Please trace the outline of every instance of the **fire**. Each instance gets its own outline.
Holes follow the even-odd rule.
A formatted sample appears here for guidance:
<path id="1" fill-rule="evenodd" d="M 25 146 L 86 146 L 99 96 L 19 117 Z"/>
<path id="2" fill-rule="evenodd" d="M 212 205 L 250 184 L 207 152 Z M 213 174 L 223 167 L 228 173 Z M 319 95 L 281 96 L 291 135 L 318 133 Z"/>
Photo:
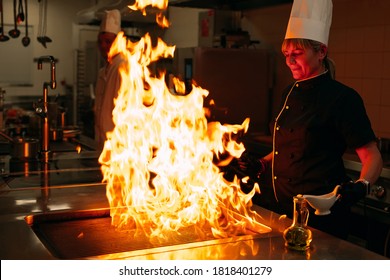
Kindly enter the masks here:
<path id="1" fill-rule="evenodd" d="M 134 4 L 135 5 L 128 5 L 129 9 L 136 10 L 141 10 L 144 16 L 145 14 L 146 16 L 146 7 L 150 6 L 154 8 L 156 8 L 160 10 L 166 10 L 168 6 L 168 0 L 136 0 Z M 161 12 L 160 12 L 156 14 L 156 22 L 162 27 L 167 27 L 169 26 L 169 22 Z"/>
<path id="2" fill-rule="evenodd" d="M 217 164 L 225 165 L 234 157 L 239 157 L 245 149 L 244 145 L 235 141 L 235 137 L 248 129 L 249 119 L 238 125 L 223 125 L 217 122 L 208 123 L 203 106 L 204 98 L 208 95 L 208 91 L 199 87 L 194 84 L 189 94 L 172 94 L 165 82 L 165 72 L 154 76 L 149 68 L 150 64 L 161 58 L 173 57 L 175 47 L 166 45 L 160 38 L 154 47 L 149 33 L 136 43 L 127 40 L 120 32 L 110 51 L 110 55 L 119 54 L 125 56 L 129 66 L 121 69 L 122 85 L 118 93 L 113 114 L 115 128 L 107 134 L 107 140 L 99 160 L 102 165 L 103 180 L 107 185 L 107 197 L 109 201 L 112 224 L 121 229 L 133 229 L 136 235 L 141 234 L 156 240 L 166 238 L 167 234 L 179 233 L 186 228 L 191 228 L 200 236 L 226 237 L 246 233 L 248 229 L 258 232 L 269 232 L 270 228 L 258 222 L 259 215 L 250 209 L 252 205 L 251 199 L 255 193 L 260 191 L 257 184 L 249 195 L 242 192 L 237 177 L 232 182 L 225 180 Z M 174 78 L 175 87 L 183 91 L 184 83 Z"/>

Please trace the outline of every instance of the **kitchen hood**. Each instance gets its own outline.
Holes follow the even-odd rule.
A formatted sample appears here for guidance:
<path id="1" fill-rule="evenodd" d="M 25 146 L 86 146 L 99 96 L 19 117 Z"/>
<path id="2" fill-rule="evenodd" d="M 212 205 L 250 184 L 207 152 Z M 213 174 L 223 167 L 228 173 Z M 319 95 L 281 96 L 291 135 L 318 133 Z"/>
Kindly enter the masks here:
<path id="1" fill-rule="evenodd" d="M 274 6 L 283 4 L 292 3 L 294 0 L 206 0 L 208 1 L 202 0 L 169 0 L 169 5 L 172 6 L 182 7 L 197 8 L 213 9 L 230 10 L 235 10 L 239 11 L 253 9 L 261 8 L 270 6 Z"/>
<path id="2" fill-rule="evenodd" d="M 137 23 L 154 23 L 156 10 L 151 7 L 145 17 L 140 11 L 134 11 L 128 8 L 128 5 L 133 5 L 136 0 L 97 0 L 96 4 L 77 13 L 77 23 L 82 24 L 92 24 L 99 25 L 104 10 L 117 9 L 121 12 L 122 18 L 122 25 Z M 260 8 L 285 4 L 292 3 L 294 0 L 168 0 L 168 5 L 172 7 L 195 8 L 226 10 L 239 11 Z"/>
<path id="3" fill-rule="evenodd" d="M 96 4 L 88 8 L 82 10 L 77 13 L 76 17 L 77 23 L 82 24 L 99 25 L 105 10 L 117 9 L 121 12 L 122 27 L 131 26 L 137 24 L 146 24 L 155 23 L 155 15 L 158 10 L 154 8 L 147 8 L 147 14 L 143 16 L 141 11 L 136 11 L 132 10 L 127 6 L 135 4 L 135 0 L 98 0 Z"/>

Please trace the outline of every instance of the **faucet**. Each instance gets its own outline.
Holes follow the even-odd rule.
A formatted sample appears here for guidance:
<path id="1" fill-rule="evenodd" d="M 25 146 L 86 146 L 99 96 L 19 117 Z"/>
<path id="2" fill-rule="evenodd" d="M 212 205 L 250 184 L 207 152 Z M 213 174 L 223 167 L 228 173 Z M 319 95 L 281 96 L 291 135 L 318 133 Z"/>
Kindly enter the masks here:
<path id="1" fill-rule="evenodd" d="M 41 116 L 42 120 L 41 151 L 41 158 L 44 163 L 49 163 L 49 156 L 50 152 L 49 147 L 50 136 L 49 138 L 50 133 L 48 107 L 48 88 L 55 89 L 56 87 L 55 60 L 53 56 L 43 56 L 38 58 L 38 70 L 42 70 L 42 66 L 43 62 L 49 62 L 51 65 L 50 78 L 50 82 L 44 82 L 43 87 L 43 107 L 39 107 L 35 108 L 36 113 Z"/>

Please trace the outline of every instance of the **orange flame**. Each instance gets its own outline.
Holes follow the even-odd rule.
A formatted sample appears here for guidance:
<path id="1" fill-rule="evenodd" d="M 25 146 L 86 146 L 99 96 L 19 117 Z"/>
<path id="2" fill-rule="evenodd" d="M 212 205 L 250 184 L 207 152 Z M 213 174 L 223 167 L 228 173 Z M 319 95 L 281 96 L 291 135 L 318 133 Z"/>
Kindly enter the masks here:
<path id="1" fill-rule="evenodd" d="M 166 10 L 168 6 L 168 0 L 136 0 L 134 4 L 135 5 L 130 5 L 129 8 L 135 10 L 140 10 L 146 13 L 146 7 L 149 6 L 155 7 L 161 10 Z"/>
<path id="2" fill-rule="evenodd" d="M 168 0 L 138 0 L 136 1 L 135 1 L 134 5 L 129 5 L 128 7 L 132 10 L 141 10 L 143 15 L 145 16 L 146 14 L 146 8 L 149 6 L 156 8 L 160 10 L 166 10 L 168 6 Z M 165 27 L 165 28 L 169 27 L 169 22 L 164 15 L 160 12 L 156 14 L 156 21 L 161 27 Z"/>
<path id="3" fill-rule="evenodd" d="M 232 182 L 225 180 L 215 161 L 219 159 L 219 165 L 226 165 L 232 158 L 241 156 L 245 149 L 242 143 L 237 143 L 234 139 L 237 134 L 248 129 L 249 118 L 239 125 L 223 125 L 218 122 L 207 123 L 203 106 L 204 98 L 208 95 L 208 91 L 195 85 L 189 94 L 172 94 L 165 82 L 165 73 L 161 73 L 157 76 L 152 74 L 148 66 L 161 58 L 173 57 L 175 47 L 167 45 L 159 38 L 156 46 L 152 46 L 151 36 L 147 34 L 136 43 L 127 40 L 120 32 L 110 51 L 110 56 L 117 54 L 124 56 L 128 62 L 128 66 L 121 69 L 122 84 L 118 94 L 113 112 L 114 130 L 108 133 L 104 148 L 99 160 L 102 165 L 103 180 L 107 185 L 107 197 L 109 201 L 112 224 L 119 228 L 134 229 L 134 235 L 142 234 L 156 240 L 166 238 L 167 234 L 180 233 L 183 228 L 193 227 L 195 232 L 200 236 L 227 237 L 244 233 L 249 229 L 256 232 L 269 232 L 270 228 L 258 222 L 259 215 L 250 209 L 252 205 L 251 199 L 256 192 L 260 192 L 258 184 L 248 195 L 241 191 L 239 179 L 235 178 Z M 174 78 L 175 87 L 183 90 L 184 83 Z M 230 155 L 223 160 L 217 158 L 226 154 Z"/>

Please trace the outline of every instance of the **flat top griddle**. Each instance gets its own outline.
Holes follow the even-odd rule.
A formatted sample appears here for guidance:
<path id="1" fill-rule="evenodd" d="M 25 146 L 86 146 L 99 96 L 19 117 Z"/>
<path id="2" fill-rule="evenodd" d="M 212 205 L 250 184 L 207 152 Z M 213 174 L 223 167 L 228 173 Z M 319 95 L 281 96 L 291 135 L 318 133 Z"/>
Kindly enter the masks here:
<path id="1" fill-rule="evenodd" d="M 134 237 L 135 230 L 119 230 L 115 227 L 111 225 L 111 218 L 109 215 L 109 209 L 102 209 L 100 210 L 91 210 L 31 215 L 26 217 L 26 220 L 40 240 L 55 257 L 61 259 L 81 259 L 126 252 L 142 250 L 193 243 L 215 240 L 210 231 L 203 230 L 201 236 L 195 226 L 184 228 L 177 232 L 171 232 L 162 239 L 156 240 L 151 240 L 145 236 L 141 235 Z"/>

